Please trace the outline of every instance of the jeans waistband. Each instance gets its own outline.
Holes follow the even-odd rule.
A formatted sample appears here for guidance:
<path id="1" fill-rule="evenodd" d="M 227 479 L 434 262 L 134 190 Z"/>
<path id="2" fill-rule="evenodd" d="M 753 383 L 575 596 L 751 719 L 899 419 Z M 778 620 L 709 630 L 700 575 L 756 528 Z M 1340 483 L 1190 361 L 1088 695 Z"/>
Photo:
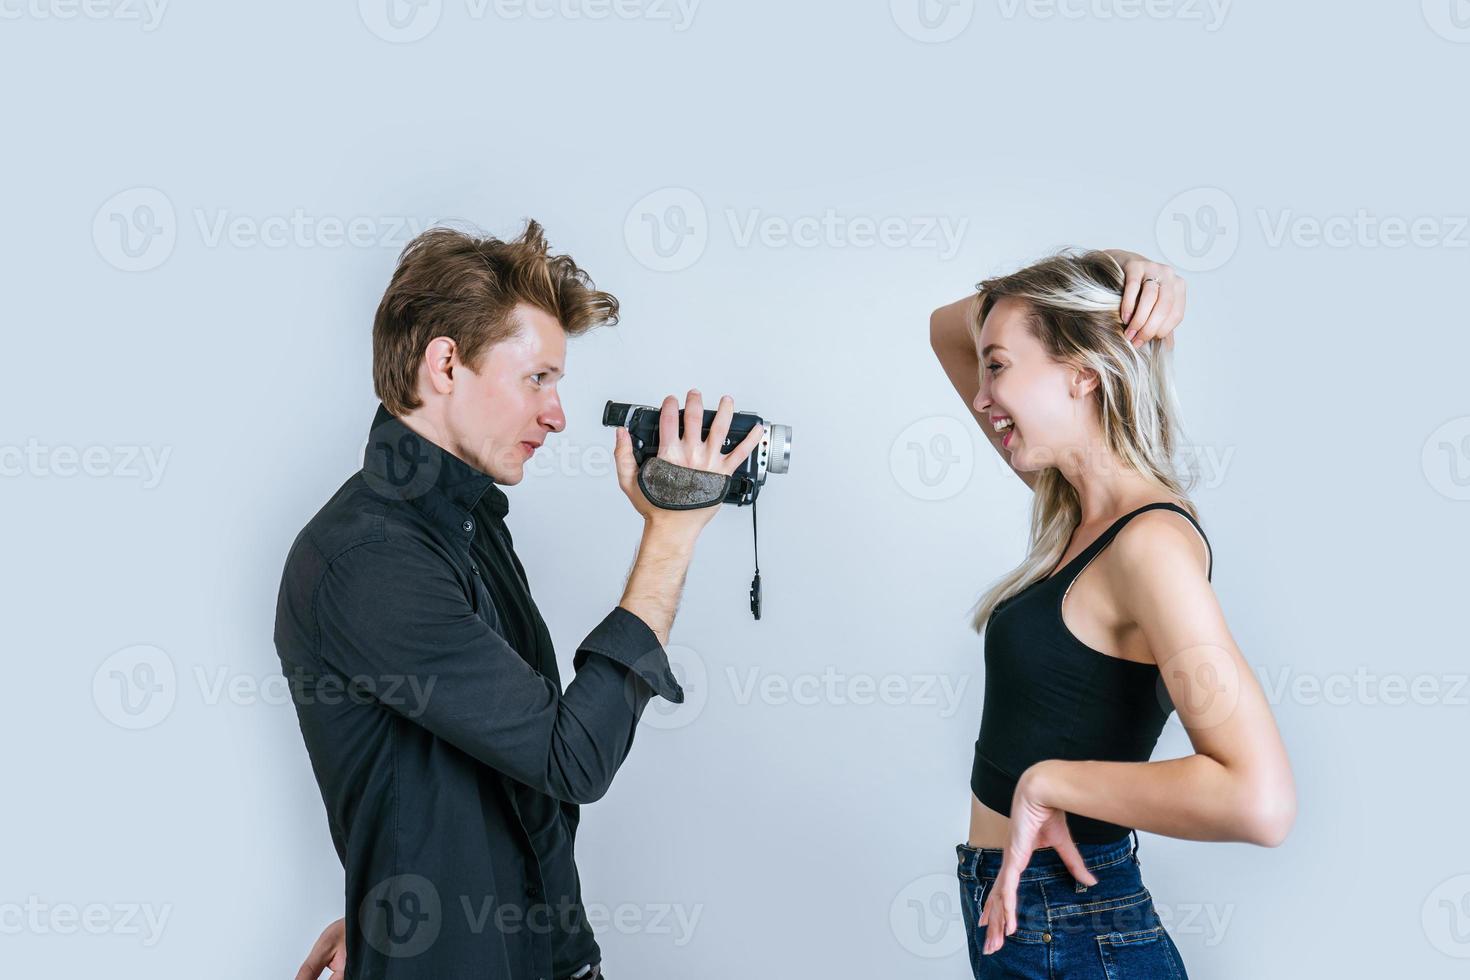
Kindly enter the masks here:
<path id="1" fill-rule="evenodd" d="M 1081 843 L 1076 845 L 1086 867 L 1095 871 L 1130 858 L 1136 859 L 1138 844 L 1137 830 L 1132 830 L 1129 835 L 1114 842 L 1098 844 Z M 1000 848 L 976 848 L 962 842 L 956 846 L 960 875 L 968 877 L 997 877 L 1005 852 Z M 1034 851 L 1021 876 L 1022 881 L 1041 880 L 1071 875 L 1055 848 L 1047 847 Z"/>

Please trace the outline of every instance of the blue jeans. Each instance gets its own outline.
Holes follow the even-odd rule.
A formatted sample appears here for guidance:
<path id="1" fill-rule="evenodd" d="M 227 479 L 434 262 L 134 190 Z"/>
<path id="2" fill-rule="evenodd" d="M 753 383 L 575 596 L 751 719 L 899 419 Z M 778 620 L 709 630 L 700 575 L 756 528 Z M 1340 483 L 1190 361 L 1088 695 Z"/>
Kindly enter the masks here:
<path id="1" fill-rule="evenodd" d="M 1017 892 L 1017 930 L 990 956 L 982 952 L 989 925 L 977 925 L 1002 863 L 1003 850 L 957 845 L 961 903 L 973 973 L 977 979 L 1006 978 L 1058 980 L 1186 980 L 1187 973 L 1174 942 L 1161 924 L 1140 874 L 1136 833 L 1112 843 L 1077 845 L 1087 867 L 1099 881 L 1087 887 L 1074 879 L 1053 848 L 1038 849 L 1022 872 Z"/>

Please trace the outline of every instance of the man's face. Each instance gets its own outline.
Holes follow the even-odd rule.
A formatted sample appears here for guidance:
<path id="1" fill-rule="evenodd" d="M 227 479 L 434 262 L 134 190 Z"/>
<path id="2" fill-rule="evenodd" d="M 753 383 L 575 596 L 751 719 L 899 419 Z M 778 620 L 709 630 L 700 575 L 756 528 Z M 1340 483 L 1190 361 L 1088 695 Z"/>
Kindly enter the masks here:
<path id="1" fill-rule="evenodd" d="M 516 485 L 523 479 L 525 463 L 551 432 L 561 432 L 566 425 L 556 386 L 564 373 L 566 338 L 562 325 L 548 313 L 524 304 L 516 306 L 510 318 L 519 325 L 515 335 L 491 347 L 483 356 L 477 372 L 455 360 L 454 385 L 448 402 L 447 415 L 451 451 L 494 479 L 498 485 Z"/>

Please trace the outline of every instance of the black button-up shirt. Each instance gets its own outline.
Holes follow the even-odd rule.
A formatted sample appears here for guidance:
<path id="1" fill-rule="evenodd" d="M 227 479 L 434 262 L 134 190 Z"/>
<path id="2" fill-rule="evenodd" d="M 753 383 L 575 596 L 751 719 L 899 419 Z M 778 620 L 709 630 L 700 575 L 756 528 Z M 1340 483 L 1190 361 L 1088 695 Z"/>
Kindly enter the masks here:
<path id="1" fill-rule="evenodd" d="M 275 640 L 346 879 L 347 962 L 350 978 L 465 978 L 550 980 L 598 957 L 580 902 L 572 850 L 579 804 L 600 799 L 631 746 L 639 716 L 654 693 L 680 703 L 684 697 L 655 634 L 635 615 L 617 606 L 584 639 L 572 660 L 576 674 L 563 693 L 549 641 L 502 520 L 509 507 L 492 478 L 415 433 L 379 405 L 360 472 L 349 478 L 298 535 L 288 556 L 278 599 Z"/>

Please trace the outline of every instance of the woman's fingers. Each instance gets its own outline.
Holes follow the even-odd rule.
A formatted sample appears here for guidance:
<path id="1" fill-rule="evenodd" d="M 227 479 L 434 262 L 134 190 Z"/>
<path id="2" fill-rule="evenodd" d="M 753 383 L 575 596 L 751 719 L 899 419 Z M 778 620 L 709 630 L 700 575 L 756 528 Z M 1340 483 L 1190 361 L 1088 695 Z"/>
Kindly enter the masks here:
<path id="1" fill-rule="evenodd" d="M 1120 319 L 1125 326 L 1132 323 L 1137 312 L 1145 277 L 1155 274 L 1148 271 L 1152 264 L 1138 256 L 1123 262 L 1122 266 L 1125 276 L 1120 313 Z"/>
<path id="2" fill-rule="evenodd" d="M 1016 907 L 1019 873 L 1012 870 L 1004 859 L 982 915 L 982 924 L 987 925 L 984 953 L 992 953 L 1003 945 L 1005 936 L 1013 934 L 1017 927 Z"/>
<path id="3" fill-rule="evenodd" d="M 1053 845 L 1064 864 L 1075 879 L 1089 886 L 1097 884 L 1097 878 L 1087 867 L 1075 843 L 1069 839 L 1065 841 L 1059 841 Z"/>
<path id="4" fill-rule="evenodd" d="M 1132 316 L 1127 322 L 1128 326 L 1125 332 L 1125 338 L 1131 342 L 1154 311 L 1161 294 L 1160 282 L 1155 278 L 1150 278 L 1140 286 L 1138 301 Z"/>
<path id="5" fill-rule="evenodd" d="M 1158 299 L 1146 320 L 1128 336 L 1135 345 L 1140 347 L 1158 335 L 1171 316 L 1172 308 L 1172 298 L 1168 293 L 1161 290 Z"/>

